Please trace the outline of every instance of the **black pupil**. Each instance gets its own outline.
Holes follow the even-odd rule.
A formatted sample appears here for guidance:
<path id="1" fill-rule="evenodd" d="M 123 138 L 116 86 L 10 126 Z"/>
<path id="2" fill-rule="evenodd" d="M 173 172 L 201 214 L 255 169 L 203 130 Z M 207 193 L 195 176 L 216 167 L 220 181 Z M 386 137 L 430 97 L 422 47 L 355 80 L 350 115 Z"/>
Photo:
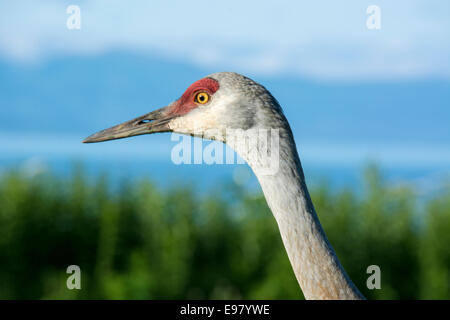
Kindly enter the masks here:
<path id="1" fill-rule="evenodd" d="M 199 101 L 203 102 L 205 99 L 204 95 L 200 95 L 199 97 Z"/>

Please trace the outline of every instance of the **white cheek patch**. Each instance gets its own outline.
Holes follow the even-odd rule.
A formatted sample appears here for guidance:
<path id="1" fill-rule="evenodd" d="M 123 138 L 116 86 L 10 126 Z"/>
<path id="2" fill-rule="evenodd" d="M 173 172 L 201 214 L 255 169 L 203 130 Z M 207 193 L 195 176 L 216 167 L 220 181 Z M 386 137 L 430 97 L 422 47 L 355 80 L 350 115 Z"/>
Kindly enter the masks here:
<path id="1" fill-rule="evenodd" d="M 219 130 L 226 129 L 227 118 L 233 116 L 227 112 L 227 107 L 231 104 L 235 102 L 235 95 L 225 95 L 218 91 L 214 95 L 210 103 L 206 105 L 200 106 L 192 110 L 188 113 L 174 119 L 169 123 L 169 127 L 172 131 L 182 133 L 195 134 L 202 133 L 208 130 Z"/>
<path id="2" fill-rule="evenodd" d="M 172 120 L 169 124 L 169 128 L 175 132 L 186 133 L 196 133 L 201 132 L 215 126 L 216 122 L 216 117 L 214 113 L 205 110 L 201 110 L 197 108 L 182 116 L 176 118 Z"/>

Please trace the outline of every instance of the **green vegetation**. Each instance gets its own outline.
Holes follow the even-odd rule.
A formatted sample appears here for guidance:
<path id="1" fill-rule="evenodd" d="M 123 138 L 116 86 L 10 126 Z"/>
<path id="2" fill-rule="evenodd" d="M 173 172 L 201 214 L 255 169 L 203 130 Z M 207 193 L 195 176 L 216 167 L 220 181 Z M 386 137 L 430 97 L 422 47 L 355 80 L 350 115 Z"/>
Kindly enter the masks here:
<path id="1" fill-rule="evenodd" d="M 262 196 L 248 193 L 234 185 L 224 186 L 205 196 L 197 196 L 190 187 L 176 187 L 164 192 L 148 181 L 124 182 L 113 191 L 105 176 L 89 183 L 80 171 L 68 179 L 54 177 L 49 174 L 29 177 L 13 172 L 0 176 L 0 299 L 182 299 L 186 298 L 299 299 L 302 295 L 292 271 L 274 220 Z M 368 298 L 383 299 L 450 299 L 450 188 L 430 199 L 420 200 L 409 187 L 387 187 L 377 169 L 371 168 L 366 173 L 364 191 L 341 190 L 333 193 L 325 185 L 312 191 L 312 197 L 327 235 L 352 279 Z M 82 273 L 82 290 L 66 289 L 66 267 L 73 264 L 80 265 Z M 381 290 L 368 290 L 366 286 L 366 267 L 373 264 L 381 267 Z"/>

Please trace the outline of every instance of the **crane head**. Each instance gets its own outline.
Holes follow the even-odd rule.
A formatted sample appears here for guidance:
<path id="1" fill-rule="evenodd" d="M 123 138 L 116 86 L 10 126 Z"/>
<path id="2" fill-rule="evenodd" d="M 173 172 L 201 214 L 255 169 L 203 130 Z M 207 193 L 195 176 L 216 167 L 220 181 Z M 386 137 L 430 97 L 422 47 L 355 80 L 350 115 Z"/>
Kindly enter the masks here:
<path id="1" fill-rule="evenodd" d="M 273 111 L 281 112 L 279 104 L 265 88 L 252 80 L 236 73 L 228 72 L 220 72 L 208 76 L 195 82 L 187 88 L 180 98 L 164 107 L 94 134 L 85 139 L 83 143 L 92 143 L 125 138 L 140 135 L 161 132 L 173 132 L 192 135 L 210 139 L 222 140 L 217 133 L 230 129 L 248 129 L 255 126 L 255 119 L 263 119 L 265 115 L 270 115 Z"/>

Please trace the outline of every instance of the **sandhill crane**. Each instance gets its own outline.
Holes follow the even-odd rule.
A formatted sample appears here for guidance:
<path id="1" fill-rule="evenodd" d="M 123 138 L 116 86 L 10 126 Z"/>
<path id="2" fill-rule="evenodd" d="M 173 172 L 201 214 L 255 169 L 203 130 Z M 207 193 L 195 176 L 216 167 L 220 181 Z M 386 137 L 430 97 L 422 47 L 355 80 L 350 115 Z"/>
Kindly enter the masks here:
<path id="1" fill-rule="evenodd" d="M 322 228 L 310 197 L 291 129 L 278 102 L 265 87 L 246 77 L 236 73 L 220 72 L 208 76 L 193 83 L 179 99 L 162 108 L 92 135 L 85 139 L 84 143 L 98 142 L 160 132 L 173 132 L 222 141 L 234 149 L 251 167 L 261 186 L 267 202 L 277 222 L 282 239 L 294 272 L 306 299 L 365 299 L 350 279 L 339 261 Z M 268 142 L 270 155 L 277 154 L 277 169 L 272 172 L 263 165 L 267 153 L 257 146 L 250 146 L 254 152 L 248 152 L 251 142 L 242 143 L 238 138 L 244 135 L 235 134 L 233 139 L 223 132 L 235 129 L 239 132 L 249 132 L 250 139 L 258 129 L 276 130 L 278 137 L 277 151 Z"/>

